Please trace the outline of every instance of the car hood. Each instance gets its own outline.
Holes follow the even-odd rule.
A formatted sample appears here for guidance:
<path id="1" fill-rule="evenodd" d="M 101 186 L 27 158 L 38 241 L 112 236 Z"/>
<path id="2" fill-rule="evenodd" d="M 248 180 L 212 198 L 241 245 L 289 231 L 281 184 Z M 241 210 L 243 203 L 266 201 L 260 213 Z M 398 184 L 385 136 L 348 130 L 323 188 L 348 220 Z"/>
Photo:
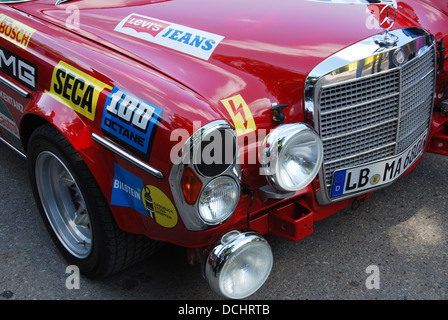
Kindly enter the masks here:
<path id="1" fill-rule="evenodd" d="M 126 1 L 120 0 L 98 1 L 94 0 L 72 1 L 55 7 L 54 0 L 39 1 L 17 4 L 16 8 L 79 34 L 145 64 L 174 79 L 201 95 L 213 105 L 218 106 L 223 99 L 245 92 L 253 113 L 257 113 L 257 104 L 251 103 L 263 96 L 268 97 L 270 101 L 294 105 L 302 103 L 304 79 L 312 69 L 329 56 L 354 43 L 384 31 L 378 26 L 377 18 L 382 5 L 370 3 L 375 1 L 354 0 L 349 2 L 341 0 L 334 1 L 312 0 L 308 1 L 286 0 L 281 2 L 266 0 L 211 1 L 207 0 Z M 401 8 L 393 29 L 410 26 L 420 26 L 419 18 L 414 9 L 424 3 L 407 1 L 406 12 Z M 427 4 L 426 10 L 437 10 Z"/>

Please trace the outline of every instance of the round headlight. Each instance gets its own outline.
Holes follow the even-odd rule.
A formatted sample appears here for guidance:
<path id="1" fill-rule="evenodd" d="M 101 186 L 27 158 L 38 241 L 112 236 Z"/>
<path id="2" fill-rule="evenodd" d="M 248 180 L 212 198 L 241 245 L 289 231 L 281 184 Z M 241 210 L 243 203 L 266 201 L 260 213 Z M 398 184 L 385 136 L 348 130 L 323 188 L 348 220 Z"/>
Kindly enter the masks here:
<path id="1" fill-rule="evenodd" d="M 215 177 L 224 173 L 230 166 L 234 164 L 238 155 L 237 144 L 237 139 L 236 132 L 232 129 L 223 128 L 225 129 L 216 129 L 204 130 L 201 138 L 195 151 L 194 158 L 194 162 L 197 172 L 206 177 Z"/>
<path id="2" fill-rule="evenodd" d="M 265 239 L 253 231 L 241 232 L 234 230 L 223 236 L 219 244 L 213 249 L 208 258 L 205 267 L 205 274 L 211 288 L 219 294 L 227 298 L 234 299 L 241 299 L 249 296 L 259 289 L 267 279 L 271 271 L 273 264 L 273 257 L 271 249 L 269 245 Z"/>
<path id="3" fill-rule="evenodd" d="M 198 205 L 199 213 L 204 222 L 211 225 L 219 224 L 229 218 L 235 210 L 239 199 L 239 187 L 235 180 L 227 176 L 220 176 L 210 181 L 204 188 L 200 196 Z"/>
<path id="4" fill-rule="evenodd" d="M 272 253 L 267 243 L 260 242 L 256 242 L 242 248 L 236 252 L 234 254 L 224 266 L 222 270 L 219 282 L 220 290 L 228 297 L 234 299 L 240 299 L 246 297 L 256 291 L 266 280 L 272 268 Z"/>
<path id="5" fill-rule="evenodd" d="M 264 142 L 262 152 L 262 171 L 267 177 L 270 184 L 275 188 L 284 192 L 300 190 L 308 185 L 316 176 L 321 166 L 323 158 L 323 147 L 321 139 L 312 128 L 304 124 L 286 124 L 277 128 L 267 136 Z"/>

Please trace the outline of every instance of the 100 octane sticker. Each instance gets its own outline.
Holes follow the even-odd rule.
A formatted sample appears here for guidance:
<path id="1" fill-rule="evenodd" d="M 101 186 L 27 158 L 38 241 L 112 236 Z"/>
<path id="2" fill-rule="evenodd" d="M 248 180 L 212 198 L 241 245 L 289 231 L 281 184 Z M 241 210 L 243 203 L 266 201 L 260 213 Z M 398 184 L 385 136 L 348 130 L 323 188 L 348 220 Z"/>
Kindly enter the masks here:
<path id="1" fill-rule="evenodd" d="M 102 123 L 101 127 L 103 131 L 104 135 L 146 160 L 149 160 L 150 148 L 157 128 L 162 118 L 162 109 L 138 98 L 116 87 L 114 87 L 107 98 L 103 114 Z"/>

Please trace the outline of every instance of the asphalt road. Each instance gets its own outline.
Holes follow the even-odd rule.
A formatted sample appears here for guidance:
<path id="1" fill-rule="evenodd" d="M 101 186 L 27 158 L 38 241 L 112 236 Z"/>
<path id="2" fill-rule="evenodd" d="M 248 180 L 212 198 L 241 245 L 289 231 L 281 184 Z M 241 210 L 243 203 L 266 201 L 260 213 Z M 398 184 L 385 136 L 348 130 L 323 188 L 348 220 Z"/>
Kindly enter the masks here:
<path id="1" fill-rule="evenodd" d="M 273 271 L 264 286 L 252 296 L 249 300 L 377 300 L 448 300 L 448 157 L 426 154 L 416 169 L 393 185 L 374 193 L 370 199 L 358 208 L 348 208 L 314 225 L 314 234 L 296 243 L 272 236 L 267 237 L 273 249 L 274 261 Z M 202 276 L 198 265 L 192 266 L 187 263 L 185 253 L 182 248 L 169 245 L 150 259 L 107 279 L 95 281 L 80 277 L 79 289 L 67 289 L 66 281 L 70 274 L 65 272 L 67 265 L 55 248 L 41 221 L 31 193 L 24 160 L 4 145 L 0 143 L 0 300 L 83 300 L 87 299 L 128 300 L 192 300 L 219 299 L 209 288 Z"/>

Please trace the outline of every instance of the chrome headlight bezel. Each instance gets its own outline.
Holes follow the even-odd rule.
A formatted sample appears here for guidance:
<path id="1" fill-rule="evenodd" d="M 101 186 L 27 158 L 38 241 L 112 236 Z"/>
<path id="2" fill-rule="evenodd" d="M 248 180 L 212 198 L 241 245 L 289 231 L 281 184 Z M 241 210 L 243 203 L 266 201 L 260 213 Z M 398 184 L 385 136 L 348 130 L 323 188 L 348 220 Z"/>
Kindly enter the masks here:
<path id="1" fill-rule="evenodd" d="M 266 176 L 268 182 L 272 187 L 281 192 L 293 192 L 305 188 L 317 175 L 322 165 L 323 159 L 323 145 L 321 139 L 314 129 L 307 125 L 302 123 L 296 123 L 292 124 L 284 124 L 277 127 L 264 139 L 261 149 L 261 174 Z M 292 181 L 291 174 L 287 175 L 284 167 L 288 153 L 293 147 L 303 148 L 303 151 L 308 151 L 313 158 L 312 169 L 306 168 L 296 174 L 303 174 L 299 181 Z M 305 164 L 308 159 L 308 166 L 310 163 L 309 159 L 301 158 Z M 304 168 L 304 165 L 296 165 L 296 167 Z M 291 181 L 286 181 L 288 176 Z"/>
<path id="2" fill-rule="evenodd" d="M 231 218 L 236 208 L 240 195 L 240 191 L 241 173 L 239 159 L 239 150 L 236 132 L 233 127 L 227 121 L 219 120 L 210 123 L 202 127 L 192 134 L 182 147 L 177 158 L 172 167 L 169 178 L 170 185 L 176 206 L 187 229 L 191 231 L 201 231 L 221 224 Z M 235 207 L 232 212 L 214 220 L 204 219 L 199 212 L 199 199 L 212 181 L 222 176 L 227 177 L 233 180 L 237 189 L 237 197 Z M 217 131 L 221 133 L 221 137 L 232 140 L 233 155 L 224 159 L 225 163 L 215 166 L 206 161 L 202 162 L 202 155 L 204 148 L 207 148 L 207 142 L 211 136 L 216 136 Z M 195 203 L 189 204 L 184 197 L 182 190 L 181 183 L 182 175 L 187 170 L 193 171 L 202 184 L 199 197 Z"/>

